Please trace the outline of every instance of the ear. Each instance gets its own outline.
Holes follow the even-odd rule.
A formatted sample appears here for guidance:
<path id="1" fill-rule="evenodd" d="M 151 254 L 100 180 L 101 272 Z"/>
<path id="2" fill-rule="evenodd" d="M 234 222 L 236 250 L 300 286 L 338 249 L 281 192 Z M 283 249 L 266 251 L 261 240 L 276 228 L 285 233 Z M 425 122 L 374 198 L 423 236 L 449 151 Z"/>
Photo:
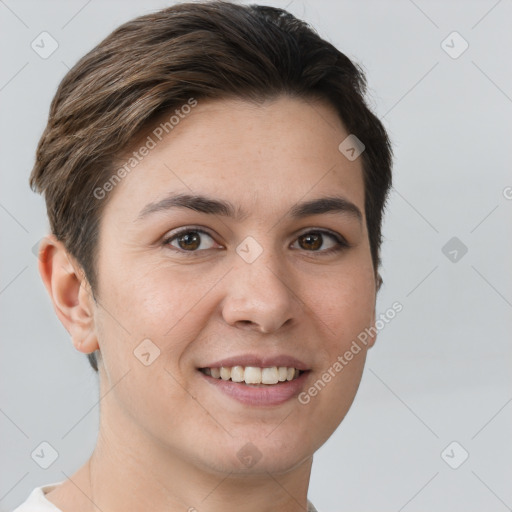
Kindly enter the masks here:
<path id="1" fill-rule="evenodd" d="M 46 236 L 41 242 L 39 248 L 39 261 L 38 266 L 40 275 L 53 303 L 54 309 L 60 321 L 71 336 L 73 344 L 78 351 L 85 353 L 91 353 L 99 348 L 94 321 L 94 301 L 90 287 L 81 268 L 67 251 L 64 246 L 52 233 Z"/>
<path id="2" fill-rule="evenodd" d="M 383 280 L 381 274 L 378 272 L 377 271 L 376 278 L 376 291 L 379 292 L 381 287 L 383 283 Z"/>
<path id="3" fill-rule="evenodd" d="M 376 272 L 376 290 L 374 306 L 373 308 L 371 322 L 369 332 L 370 330 L 370 334 L 367 341 L 367 348 L 369 349 L 373 347 L 376 341 L 377 337 L 377 332 L 375 328 L 376 318 L 376 302 L 377 294 L 381 287 L 383 282 L 382 278 L 379 272 Z"/>

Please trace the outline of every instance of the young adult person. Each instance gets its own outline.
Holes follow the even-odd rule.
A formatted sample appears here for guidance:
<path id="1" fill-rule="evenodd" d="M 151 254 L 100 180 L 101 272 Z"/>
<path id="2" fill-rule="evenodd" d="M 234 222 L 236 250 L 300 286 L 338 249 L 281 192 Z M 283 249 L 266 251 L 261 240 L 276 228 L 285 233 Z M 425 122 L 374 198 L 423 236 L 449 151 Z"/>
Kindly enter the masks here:
<path id="1" fill-rule="evenodd" d="M 364 102 L 365 79 L 358 67 L 304 23 L 282 9 L 216 1 L 179 4 L 125 23 L 80 60 L 64 78 L 51 105 L 49 121 L 40 141 L 30 185 L 45 196 L 51 232 L 40 245 L 39 270 L 56 312 L 77 350 L 86 354 L 100 381 L 100 422 L 97 445 L 89 460 L 69 478 L 36 488 L 16 512 L 161 511 L 314 511 L 307 494 L 314 453 L 332 434 L 348 412 L 359 386 L 367 351 L 375 343 L 375 333 L 361 337 L 375 322 L 382 216 L 391 180 L 391 148 L 385 129 Z"/>

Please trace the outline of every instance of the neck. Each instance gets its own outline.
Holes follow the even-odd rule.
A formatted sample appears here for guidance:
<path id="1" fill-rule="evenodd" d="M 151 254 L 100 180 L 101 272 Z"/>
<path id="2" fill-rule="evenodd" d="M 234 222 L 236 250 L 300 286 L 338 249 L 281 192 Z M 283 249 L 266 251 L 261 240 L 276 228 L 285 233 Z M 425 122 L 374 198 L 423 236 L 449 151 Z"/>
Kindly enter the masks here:
<path id="1" fill-rule="evenodd" d="M 102 420 L 96 448 L 89 462 L 89 495 L 93 504 L 101 510 L 111 512 L 137 512 L 141 510 L 186 510 L 190 512 L 227 512 L 243 510 L 247 512 L 270 512 L 277 509 L 283 512 L 305 512 L 307 508 L 307 493 L 312 462 L 311 456 L 285 472 L 273 473 L 262 468 L 256 472 L 249 470 L 242 472 L 238 469 L 222 471 L 200 466 L 200 462 L 191 460 L 185 452 L 161 444 L 147 433 L 135 430 L 131 421 L 120 422 L 118 417 L 115 423 L 109 422 L 109 415 L 102 411 Z"/>

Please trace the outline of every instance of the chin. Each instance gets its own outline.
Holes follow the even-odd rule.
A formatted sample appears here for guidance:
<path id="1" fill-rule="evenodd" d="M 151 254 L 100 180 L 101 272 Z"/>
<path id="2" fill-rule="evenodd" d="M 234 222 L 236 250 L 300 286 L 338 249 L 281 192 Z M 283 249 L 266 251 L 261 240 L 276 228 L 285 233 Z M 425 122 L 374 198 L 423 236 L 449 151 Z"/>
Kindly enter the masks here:
<path id="1" fill-rule="evenodd" d="M 209 444 L 198 454 L 201 458 L 201 465 L 207 467 L 210 471 L 224 473 L 232 473 L 240 476 L 249 475 L 286 473 L 301 465 L 313 455 L 315 449 L 312 445 L 309 434 L 297 433 L 295 437 L 285 430 L 278 433 L 278 428 L 275 432 L 268 435 L 268 429 L 263 430 L 260 426 L 258 434 L 229 438 L 222 446 L 221 442 Z"/>

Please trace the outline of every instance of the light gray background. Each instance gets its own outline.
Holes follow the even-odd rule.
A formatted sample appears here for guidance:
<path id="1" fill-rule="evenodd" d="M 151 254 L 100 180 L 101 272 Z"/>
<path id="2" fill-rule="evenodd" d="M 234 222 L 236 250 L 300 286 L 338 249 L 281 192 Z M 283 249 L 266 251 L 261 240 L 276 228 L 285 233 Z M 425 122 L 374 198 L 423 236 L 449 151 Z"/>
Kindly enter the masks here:
<path id="1" fill-rule="evenodd" d="M 320 512 L 349 511 L 503 511 L 512 508 L 512 390 L 511 383 L 512 231 L 511 115 L 512 111 L 511 33 L 512 7 L 511 0 L 451 1 L 404 0 L 371 1 L 286 0 L 261 3 L 283 7 L 310 22 L 326 38 L 365 67 L 370 88 L 370 102 L 390 132 L 395 148 L 394 186 L 384 227 L 383 274 L 385 284 L 378 298 L 380 313 L 398 300 L 405 308 L 381 333 L 371 352 L 355 403 L 341 426 L 315 456 L 309 496 Z M 31 249 L 48 230 L 44 202 L 28 188 L 28 177 L 54 92 L 68 68 L 123 21 L 171 3 L 164 1 L 26 1 L 4 0 L 0 2 L 0 34 L 1 173 L 0 212 L 2 246 L 0 288 L 2 346 L 0 412 L 0 512 L 8 511 L 25 499 L 33 487 L 64 479 L 84 463 L 95 445 L 98 419 L 98 380 L 84 357 L 73 349 L 67 333 L 57 319 L 37 271 L 37 260 Z M 44 440 L 58 450 L 58 460 L 47 471 L 36 465 L 29 454 Z M 60 44 L 56 52 L 44 61 L 29 45 L 43 31 L 48 31 Z M 454 440 L 470 453 L 468 460 L 457 469 L 450 468 L 440 454 Z M 442 49 L 441 42 L 455 30 L 469 43 L 469 48 L 455 60 Z M 456 263 L 445 256 L 441 248 L 455 236 L 469 249 Z M 457 52 L 461 41 L 446 41 Z M 458 451 L 448 452 L 456 463 Z"/>

